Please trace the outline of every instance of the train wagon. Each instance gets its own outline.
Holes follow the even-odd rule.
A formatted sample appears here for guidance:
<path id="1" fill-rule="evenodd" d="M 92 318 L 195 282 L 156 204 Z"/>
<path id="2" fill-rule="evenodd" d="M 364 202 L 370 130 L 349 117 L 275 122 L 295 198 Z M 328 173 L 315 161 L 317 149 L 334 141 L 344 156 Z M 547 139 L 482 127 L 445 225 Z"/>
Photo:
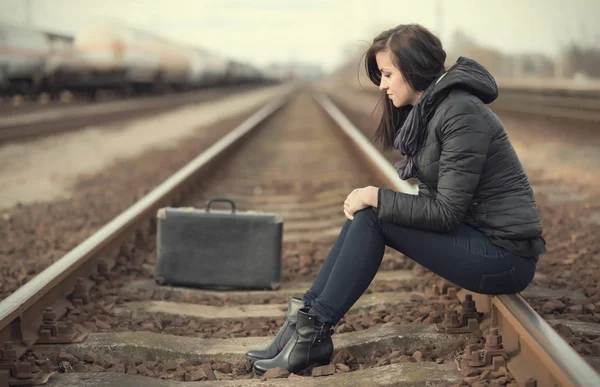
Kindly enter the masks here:
<path id="1" fill-rule="evenodd" d="M 42 85 L 44 78 L 44 67 L 46 59 L 52 49 L 47 35 L 41 32 L 5 23 L 0 23 L 0 85 L 3 93 L 35 94 Z"/>
<path id="2" fill-rule="evenodd" d="M 162 91 L 172 88 L 176 89 L 184 87 L 190 68 L 190 62 L 191 50 L 149 33 L 113 22 L 106 22 L 87 27 L 76 34 L 74 45 L 77 55 L 75 62 L 70 64 L 70 71 L 76 70 L 77 76 L 69 88 L 120 88 L 127 92 L 136 91 Z"/>
<path id="3" fill-rule="evenodd" d="M 162 93 L 168 91 L 178 91 L 210 86 L 238 84 L 264 80 L 263 74 L 248 64 L 230 60 L 221 54 L 199 48 L 190 47 L 175 43 L 165 38 L 111 20 L 86 26 L 72 37 L 64 35 L 28 29 L 0 23 L 0 91 L 6 93 L 36 94 L 47 91 L 51 96 L 58 96 L 61 90 L 87 93 L 95 98 L 98 91 L 110 89 L 119 91 L 126 96 L 144 92 Z"/>

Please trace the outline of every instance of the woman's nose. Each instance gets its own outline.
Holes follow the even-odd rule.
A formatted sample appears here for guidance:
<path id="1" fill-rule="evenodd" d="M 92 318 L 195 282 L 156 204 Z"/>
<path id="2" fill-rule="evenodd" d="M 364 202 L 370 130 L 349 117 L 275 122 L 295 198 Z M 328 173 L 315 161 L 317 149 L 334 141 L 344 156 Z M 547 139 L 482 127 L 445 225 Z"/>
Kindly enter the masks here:
<path id="1" fill-rule="evenodd" d="M 387 89 L 387 86 L 384 81 L 383 78 L 382 78 L 380 82 L 379 88 L 382 92 L 383 91 Z"/>

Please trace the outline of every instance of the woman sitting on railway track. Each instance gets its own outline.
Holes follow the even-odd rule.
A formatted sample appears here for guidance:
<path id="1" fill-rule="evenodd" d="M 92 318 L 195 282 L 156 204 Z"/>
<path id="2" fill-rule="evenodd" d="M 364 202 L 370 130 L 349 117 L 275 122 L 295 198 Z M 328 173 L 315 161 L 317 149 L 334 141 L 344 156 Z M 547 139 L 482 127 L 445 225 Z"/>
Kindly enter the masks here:
<path id="1" fill-rule="evenodd" d="M 541 224 L 531 187 L 501 122 L 486 105 L 495 100 L 498 94 L 497 84 L 489 72 L 475 61 L 462 57 L 449 69 L 444 68 L 446 54 L 439 39 L 419 25 L 401 25 L 377 35 L 366 55 L 366 69 L 370 78 L 383 92 L 384 113 L 375 136 L 387 148 L 398 149 L 406 158 L 396 166 L 402 179 L 419 178 L 419 195 L 409 195 L 386 188 L 366 187 L 353 190 L 344 202 L 343 210 L 347 220 L 312 286 L 301 299 L 291 298 L 286 321 L 272 344 L 264 350 L 251 350 L 246 355 L 254 364 L 254 371 L 260 374 L 271 368 L 280 367 L 296 373 L 313 364 L 328 364 L 333 352 L 332 329 L 369 286 L 379 268 L 386 245 L 391 247 L 458 286 L 478 293 L 491 294 L 516 293 L 526 288 L 533 279 L 538 256 L 546 251 Z"/>

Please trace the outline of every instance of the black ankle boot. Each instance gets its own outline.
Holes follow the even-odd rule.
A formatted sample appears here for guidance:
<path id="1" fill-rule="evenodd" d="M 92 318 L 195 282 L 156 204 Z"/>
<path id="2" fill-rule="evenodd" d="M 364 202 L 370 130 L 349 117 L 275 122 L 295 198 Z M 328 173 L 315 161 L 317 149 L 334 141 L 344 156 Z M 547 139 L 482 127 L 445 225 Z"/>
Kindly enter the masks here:
<path id="1" fill-rule="evenodd" d="M 300 299 L 295 297 L 291 297 L 288 306 L 288 310 L 286 314 L 286 320 L 273 341 L 268 347 L 262 350 L 251 350 L 246 353 L 247 358 L 252 362 L 264 359 L 272 359 L 279 353 L 289 340 L 296 329 L 297 313 L 300 308 L 304 307 L 304 302 Z"/>
<path id="2" fill-rule="evenodd" d="M 298 311 L 296 328 L 295 332 L 285 346 L 277 356 L 268 360 L 261 360 L 254 363 L 253 369 L 256 374 L 261 375 L 270 369 L 279 367 L 287 370 L 293 373 L 297 373 L 314 364 L 319 365 L 325 365 L 329 363 L 333 354 L 333 343 L 331 337 L 333 330 L 331 325 L 323 324 L 317 321 L 314 315 L 308 314 L 308 308 L 303 308 Z"/>

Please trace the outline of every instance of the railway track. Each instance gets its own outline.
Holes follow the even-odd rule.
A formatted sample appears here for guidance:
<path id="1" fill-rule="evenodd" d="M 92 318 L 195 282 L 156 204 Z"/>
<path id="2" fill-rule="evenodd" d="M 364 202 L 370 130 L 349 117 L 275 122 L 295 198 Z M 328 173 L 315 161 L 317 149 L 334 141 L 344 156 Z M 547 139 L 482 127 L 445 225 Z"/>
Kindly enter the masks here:
<path id="1" fill-rule="evenodd" d="M 41 109 L 30 106 L 25 106 L 21 109 L 14 109 L 10 111 L 3 111 L 0 120 L 0 144 L 11 141 L 17 141 L 72 130 L 86 126 L 98 124 L 104 124 L 116 121 L 135 119 L 191 104 L 223 98 L 236 93 L 254 90 L 261 86 L 249 85 L 209 89 L 173 95 L 166 97 L 149 97 L 126 100 L 118 100 L 93 103 L 77 101 L 65 106 L 48 106 Z"/>
<path id="2" fill-rule="evenodd" d="M 500 93 L 498 99 L 489 106 L 496 112 L 500 112 L 512 114 L 517 114 L 531 118 L 535 117 L 554 120 L 558 119 L 563 121 L 585 123 L 597 125 L 600 121 L 600 100 L 597 93 L 588 96 L 574 95 L 562 95 L 558 92 L 554 94 L 548 94 L 543 90 L 530 90 L 511 87 L 506 89 L 500 88 Z M 379 96 L 381 92 L 370 87 L 363 89 L 356 88 L 358 92 L 366 92 L 371 95 Z"/>
<path id="3" fill-rule="evenodd" d="M 521 114 L 529 116 L 534 116 L 552 119 L 562 119 L 562 120 L 587 122 L 595 124 L 600 123 L 600 99 L 569 96 L 543 95 L 529 94 L 518 92 L 505 90 L 501 90 L 499 98 L 494 103 L 490 105 L 494 111 Z"/>
<path id="4" fill-rule="evenodd" d="M 37 381 L 49 385 L 168 385 L 162 379 L 186 381 L 219 379 L 218 385 L 259 385 L 262 381 L 252 374 L 243 356 L 248 348 L 264 345 L 282 323 L 288 297 L 303 293 L 313 279 L 345 219 L 339 206 L 351 189 L 372 183 L 414 193 L 414 187 L 402 183 L 389 163 L 365 141 L 350 122 L 323 96 L 317 93 L 316 103 L 304 92 L 271 103 L 50 267 L 0 303 L 0 337 L 4 343 L 0 369 L 0 387 Z M 331 365 L 307 371 L 305 375 L 333 375 L 322 378 L 305 378 L 293 381 L 294 385 L 410 385 L 511 384 L 546 386 L 587 386 L 600 384 L 599 376 L 517 295 L 490 297 L 459 291 L 430 273 L 416 274 L 411 260 L 387 250 L 379 273 L 367 292 L 340 323 L 333 338 L 337 351 Z M 223 195 L 235 200 L 239 209 L 277 211 L 284 217 L 284 248 L 281 289 L 274 291 L 219 291 L 158 286 L 152 279 L 155 261 L 155 216 L 158 209 L 167 205 L 202 207 L 208 198 Z"/>

